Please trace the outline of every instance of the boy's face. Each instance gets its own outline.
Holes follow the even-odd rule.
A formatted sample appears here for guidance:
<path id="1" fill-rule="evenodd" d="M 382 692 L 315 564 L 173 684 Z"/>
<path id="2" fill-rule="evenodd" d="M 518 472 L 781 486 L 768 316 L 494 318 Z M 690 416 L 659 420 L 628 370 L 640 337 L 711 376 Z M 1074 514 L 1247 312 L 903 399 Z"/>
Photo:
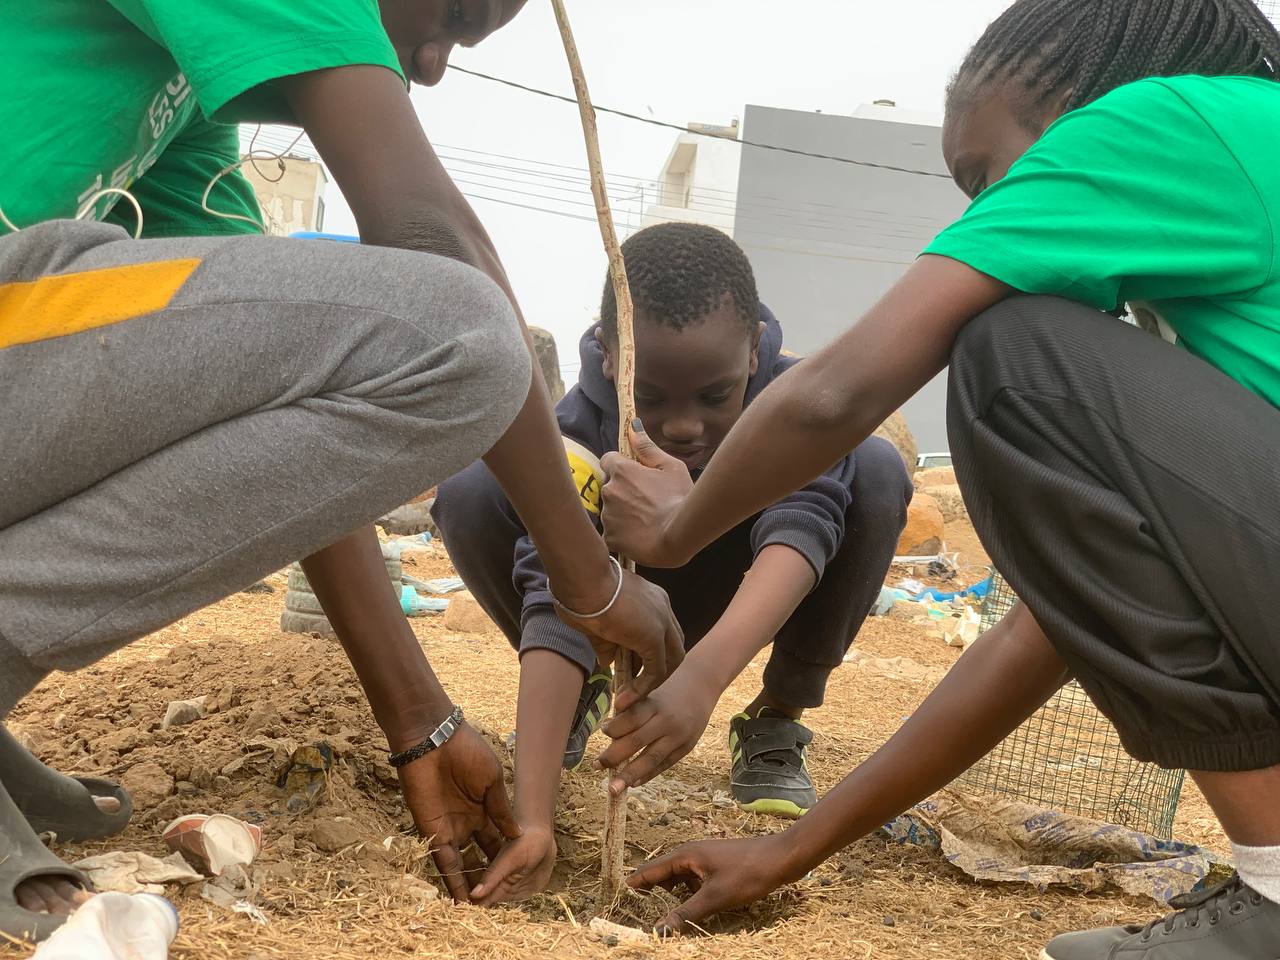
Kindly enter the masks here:
<path id="1" fill-rule="evenodd" d="M 417 83 L 431 87 L 441 80 L 454 45 L 473 46 L 511 20 L 524 4 L 526 0 L 378 0 L 383 26 L 392 43 L 406 76 Z"/>
<path id="2" fill-rule="evenodd" d="M 648 434 L 665 452 L 683 461 L 691 471 L 703 468 L 742 413 L 747 384 L 758 368 L 759 341 L 765 325 L 760 322 L 754 330 L 748 330 L 731 299 L 727 298 L 721 306 L 701 320 L 679 330 L 661 323 L 637 307 L 635 320 L 636 364 L 635 398 L 638 413 Z M 614 356 L 616 345 L 606 342 L 596 330 L 605 348 L 604 374 L 613 381 L 617 367 Z"/>

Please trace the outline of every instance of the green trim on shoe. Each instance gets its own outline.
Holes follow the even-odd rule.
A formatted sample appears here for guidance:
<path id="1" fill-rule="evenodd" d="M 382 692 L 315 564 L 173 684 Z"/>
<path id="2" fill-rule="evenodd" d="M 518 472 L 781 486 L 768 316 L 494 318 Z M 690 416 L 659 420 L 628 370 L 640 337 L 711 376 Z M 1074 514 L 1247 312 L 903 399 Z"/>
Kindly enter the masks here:
<path id="1" fill-rule="evenodd" d="M 812 733 L 800 723 L 766 708 L 755 718 L 744 712 L 733 717 L 730 724 L 729 741 L 731 756 L 730 793 L 737 805 L 745 811 L 792 819 L 802 817 L 816 802 L 816 792 L 807 768 L 805 749 L 812 739 Z"/>
<path id="2" fill-rule="evenodd" d="M 603 723 L 612 706 L 612 673 L 608 671 L 594 673 L 584 684 L 566 746 L 562 764 L 565 770 L 574 771 L 580 769 L 585 760 L 588 742 Z"/>
<path id="3" fill-rule="evenodd" d="M 786 819 L 798 819 L 807 813 L 809 808 L 800 806 L 792 801 L 766 798 L 746 803 L 737 803 L 738 807 L 747 812 L 768 815 Z"/>

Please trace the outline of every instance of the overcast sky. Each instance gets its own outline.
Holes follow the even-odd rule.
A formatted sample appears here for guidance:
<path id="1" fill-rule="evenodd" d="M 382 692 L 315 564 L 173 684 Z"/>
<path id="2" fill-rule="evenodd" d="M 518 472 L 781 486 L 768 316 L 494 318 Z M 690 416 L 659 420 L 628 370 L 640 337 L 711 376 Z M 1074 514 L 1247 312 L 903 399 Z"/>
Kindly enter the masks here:
<path id="1" fill-rule="evenodd" d="M 945 84 L 970 45 L 1008 0 L 815 0 L 785 3 L 774 0 L 568 0 L 567 4 L 595 103 L 672 122 L 726 123 L 743 114 L 746 103 L 847 115 L 860 104 L 887 97 L 905 108 L 941 112 Z M 564 179 L 586 164 L 576 107 L 450 71 L 440 87 L 414 90 L 413 98 L 427 133 L 466 192 L 591 218 L 592 210 L 586 186 Z M 494 239 L 528 322 L 550 329 L 557 338 L 567 383 L 577 374 L 577 338 L 597 312 L 607 263 L 595 223 L 473 198 L 473 204 Z M 549 1 L 531 0 L 513 23 L 475 49 L 455 52 L 455 64 L 551 91 L 573 94 Z M 625 194 L 628 179 L 656 177 L 678 133 L 629 120 L 599 115 L 605 170 Z M 332 185 L 327 196 L 326 230 L 355 232 L 350 213 Z M 551 176 L 532 177 L 503 168 L 515 166 L 544 171 Z M 617 218 L 625 225 L 628 207 L 623 204 Z"/>

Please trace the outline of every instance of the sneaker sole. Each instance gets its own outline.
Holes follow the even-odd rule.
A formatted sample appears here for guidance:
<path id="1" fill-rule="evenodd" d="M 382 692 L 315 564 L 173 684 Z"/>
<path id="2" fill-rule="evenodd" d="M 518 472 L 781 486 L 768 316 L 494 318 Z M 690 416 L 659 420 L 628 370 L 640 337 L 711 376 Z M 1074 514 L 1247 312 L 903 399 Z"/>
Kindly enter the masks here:
<path id="1" fill-rule="evenodd" d="M 803 808 L 791 801 L 775 799 L 761 799 L 747 803 L 738 803 L 739 808 L 748 812 L 769 815 L 780 818 L 793 820 L 798 819 L 808 812 L 808 808 Z"/>

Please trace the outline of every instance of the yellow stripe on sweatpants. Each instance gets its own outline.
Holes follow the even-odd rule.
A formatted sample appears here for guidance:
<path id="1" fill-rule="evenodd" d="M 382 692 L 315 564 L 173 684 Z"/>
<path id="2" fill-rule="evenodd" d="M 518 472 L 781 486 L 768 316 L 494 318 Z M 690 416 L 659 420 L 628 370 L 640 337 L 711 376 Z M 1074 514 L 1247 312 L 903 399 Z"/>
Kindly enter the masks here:
<path id="1" fill-rule="evenodd" d="M 67 274 L 52 275 L 29 281 L 0 284 L 0 349 L 61 337 L 125 321 L 165 308 L 201 262 L 198 258 L 150 262 Z"/>

